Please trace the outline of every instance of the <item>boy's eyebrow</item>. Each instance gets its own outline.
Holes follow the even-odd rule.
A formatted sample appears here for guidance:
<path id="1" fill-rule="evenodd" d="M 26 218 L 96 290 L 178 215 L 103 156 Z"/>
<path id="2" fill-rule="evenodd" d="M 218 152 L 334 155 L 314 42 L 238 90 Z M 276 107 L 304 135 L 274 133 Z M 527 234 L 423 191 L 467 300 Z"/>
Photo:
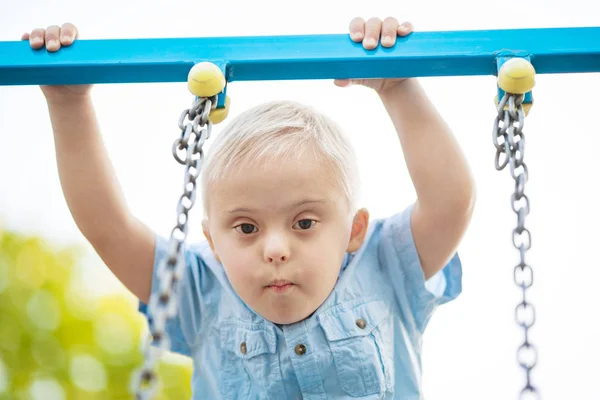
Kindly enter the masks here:
<path id="1" fill-rule="evenodd" d="M 289 208 L 296 208 L 304 205 L 311 204 L 325 204 L 330 202 L 324 199 L 306 199 L 291 205 Z M 250 213 L 258 211 L 258 209 L 254 209 L 245 207 L 236 207 L 225 211 L 227 212 L 225 213 L 231 214 L 239 212 L 245 212 Z"/>

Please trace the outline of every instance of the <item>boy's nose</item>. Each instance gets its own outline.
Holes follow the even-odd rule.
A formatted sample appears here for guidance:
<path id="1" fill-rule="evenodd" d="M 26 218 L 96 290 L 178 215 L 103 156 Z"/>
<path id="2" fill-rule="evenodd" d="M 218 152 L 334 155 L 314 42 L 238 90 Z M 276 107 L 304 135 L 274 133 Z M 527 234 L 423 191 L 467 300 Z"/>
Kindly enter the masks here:
<path id="1" fill-rule="evenodd" d="M 285 239 L 284 235 L 270 235 L 267 239 L 265 244 L 264 255 L 265 261 L 268 263 L 278 264 L 287 262 L 289 259 L 289 247 Z"/>

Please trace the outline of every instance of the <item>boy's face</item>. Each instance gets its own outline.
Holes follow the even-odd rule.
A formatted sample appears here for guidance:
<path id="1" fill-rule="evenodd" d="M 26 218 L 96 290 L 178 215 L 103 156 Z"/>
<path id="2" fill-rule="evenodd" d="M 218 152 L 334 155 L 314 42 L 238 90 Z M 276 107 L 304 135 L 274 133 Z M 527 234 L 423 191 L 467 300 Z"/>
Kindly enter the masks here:
<path id="1" fill-rule="evenodd" d="M 291 324 L 310 316 L 326 299 L 335 285 L 346 251 L 355 252 L 362 244 L 368 223 L 368 213 L 363 209 L 354 217 L 351 213 L 344 193 L 335 182 L 334 172 L 322 163 L 308 157 L 302 161 L 285 160 L 262 168 L 247 169 L 209 187 L 207 218 L 204 222 L 204 232 L 217 259 L 221 261 L 233 287 L 244 302 L 256 312 L 273 323 Z"/>

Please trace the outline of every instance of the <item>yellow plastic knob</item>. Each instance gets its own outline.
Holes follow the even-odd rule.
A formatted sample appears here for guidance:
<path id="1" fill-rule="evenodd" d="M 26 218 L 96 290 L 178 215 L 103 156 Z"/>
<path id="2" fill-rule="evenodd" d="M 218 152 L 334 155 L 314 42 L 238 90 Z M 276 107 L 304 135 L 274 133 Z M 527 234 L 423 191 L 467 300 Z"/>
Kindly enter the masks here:
<path id="1" fill-rule="evenodd" d="M 217 108 L 212 110 L 209 115 L 209 119 L 213 124 L 217 124 L 221 122 L 227 117 L 229 110 L 230 104 L 230 100 L 229 96 L 226 96 L 224 108 Z"/>
<path id="2" fill-rule="evenodd" d="M 514 94 L 524 94 L 531 91 L 535 85 L 535 70 L 531 63 L 527 59 L 517 57 L 509 60 L 501 66 L 498 76 L 498 86 L 506 92 Z"/>
<path id="3" fill-rule="evenodd" d="M 210 97 L 222 92 L 226 85 L 226 81 L 222 71 L 218 66 L 210 62 L 201 62 L 193 66 L 188 75 L 188 88 L 191 93 L 199 97 Z"/>

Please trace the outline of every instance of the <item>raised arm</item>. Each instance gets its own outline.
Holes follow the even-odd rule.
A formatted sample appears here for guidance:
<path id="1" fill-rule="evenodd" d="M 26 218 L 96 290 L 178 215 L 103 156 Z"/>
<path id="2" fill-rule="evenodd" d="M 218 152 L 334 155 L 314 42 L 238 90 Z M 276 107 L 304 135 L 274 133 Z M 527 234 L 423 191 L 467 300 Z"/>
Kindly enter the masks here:
<path id="1" fill-rule="evenodd" d="M 451 130 L 435 108 L 416 79 L 363 79 L 350 81 L 335 81 L 338 86 L 347 86 L 351 84 L 360 84 L 374 89 L 381 99 L 393 123 L 400 141 L 408 170 L 417 193 L 417 198 L 411 216 L 411 224 L 413 236 L 425 278 L 430 278 L 443 268 L 454 254 L 470 222 L 475 202 L 475 184 L 465 157 Z M 371 50 L 379 46 L 390 47 L 395 44 L 397 36 L 408 36 L 413 30 L 412 24 L 407 22 L 399 24 L 396 18 L 389 17 L 382 21 L 374 17 L 366 21 L 361 18 L 356 18 L 351 21 L 349 29 L 352 40 L 362 42 L 364 49 Z"/>
<path id="2" fill-rule="evenodd" d="M 58 169 L 62 189 L 70 211 L 80 231 L 91 244 L 104 262 L 121 282 L 141 300 L 147 303 L 150 295 L 155 241 L 153 232 L 133 216 L 127 206 L 118 183 L 116 175 L 102 140 L 90 92 L 91 86 L 47 86 L 42 88 L 47 101 L 54 137 Z M 54 26 L 45 29 L 37 29 L 28 34 L 24 34 L 22 39 L 30 41 L 32 47 L 43 51 L 44 47 L 49 51 L 58 51 L 60 47 L 70 45 L 77 38 L 77 29 L 71 24 L 64 24 L 61 28 Z"/>

